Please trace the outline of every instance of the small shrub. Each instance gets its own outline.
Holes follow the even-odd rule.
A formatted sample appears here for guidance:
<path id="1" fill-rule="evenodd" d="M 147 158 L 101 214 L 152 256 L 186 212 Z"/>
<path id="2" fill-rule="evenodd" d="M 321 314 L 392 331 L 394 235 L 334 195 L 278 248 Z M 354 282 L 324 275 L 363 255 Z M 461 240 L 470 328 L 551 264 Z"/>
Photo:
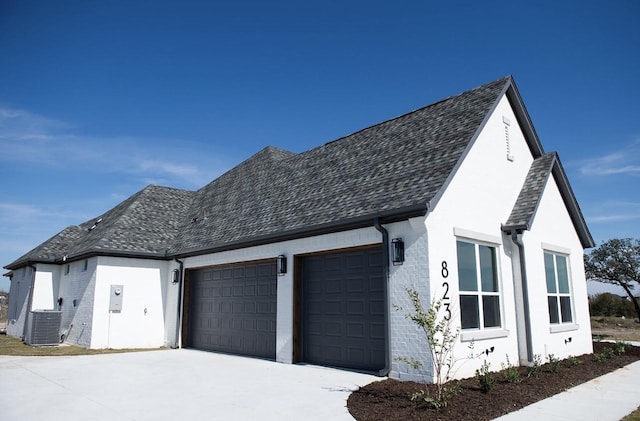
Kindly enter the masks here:
<path id="1" fill-rule="evenodd" d="M 533 361 L 531 366 L 530 366 L 528 370 L 527 377 L 530 378 L 532 377 L 537 378 L 539 375 L 541 367 L 541 355 L 536 353 L 533 357 Z"/>
<path id="2" fill-rule="evenodd" d="M 578 366 L 582 364 L 583 362 L 575 356 L 571 355 L 568 358 L 568 359 L 570 366 Z"/>
<path id="3" fill-rule="evenodd" d="M 425 390 L 420 390 L 411 394 L 411 401 L 422 400 L 435 410 L 438 411 L 448 405 L 448 401 L 455 395 L 459 393 L 461 389 L 458 383 L 453 383 L 443 387 L 440 396 L 433 397 L 429 395 Z"/>
<path id="4" fill-rule="evenodd" d="M 615 342 L 615 354 L 620 355 L 622 355 L 626 353 L 626 350 L 629 344 L 626 343 L 626 342 L 618 340 L 618 341 Z"/>
<path id="5" fill-rule="evenodd" d="M 608 360 L 614 357 L 615 354 L 612 348 L 608 347 L 605 347 L 602 352 L 593 355 L 596 362 L 603 362 Z"/>
<path id="6" fill-rule="evenodd" d="M 562 361 L 553 354 L 549 354 L 547 358 L 548 365 L 549 369 L 550 372 L 555 373 L 557 372 L 560 366 L 560 362 Z"/>
<path id="7" fill-rule="evenodd" d="M 475 377 L 479 384 L 480 388 L 483 393 L 489 393 L 492 389 L 496 382 L 496 381 L 493 375 L 490 371 L 490 364 L 485 360 L 483 364 L 480 368 L 475 371 Z"/>
<path id="8" fill-rule="evenodd" d="M 453 325 L 452 318 L 447 318 L 443 309 L 443 300 L 433 300 L 428 308 L 424 308 L 418 292 L 412 289 L 406 289 L 413 309 L 408 311 L 401 306 L 393 305 L 396 310 L 405 312 L 405 317 L 413 322 L 423 333 L 428 344 L 434 369 L 433 380 L 436 386 L 435 398 L 430 397 L 419 391 L 412 395 L 413 400 L 420 398 L 437 409 L 446 405 L 453 392 L 446 384 L 452 377 L 454 367 L 458 361 L 454 354 L 453 349 L 460 335 L 460 328 Z M 409 358 L 399 358 L 398 360 L 409 364 L 412 368 L 417 369 L 421 366 L 422 362 Z"/>
<path id="9" fill-rule="evenodd" d="M 502 371 L 506 381 L 510 383 L 519 384 L 522 380 L 520 376 L 519 370 L 517 366 L 511 364 L 507 353 L 506 358 L 506 362 L 501 364 Z"/>

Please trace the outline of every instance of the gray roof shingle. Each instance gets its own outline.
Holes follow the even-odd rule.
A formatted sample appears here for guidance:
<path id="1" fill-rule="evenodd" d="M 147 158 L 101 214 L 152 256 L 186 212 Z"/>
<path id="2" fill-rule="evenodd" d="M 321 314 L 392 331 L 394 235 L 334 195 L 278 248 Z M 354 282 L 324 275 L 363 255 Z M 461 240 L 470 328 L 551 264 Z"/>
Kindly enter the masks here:
<path id="1" fill-rule="evenodd" d="M 31 262 L 60 262 L 65 256 L 70 260 L 92 254 L 130 255 L 165 256 L 167 250 L 171 245 L 185 219 L 195 192 L 150 185 L 119 204 L 98 218 L 94 218 L 77 226 L 70 226 L 5 267 L 13 269 Z"/>
<path id="2" fill-rule="evenodd" d="M 534 160 L 529 170 L 522 188 L 517 199 L 514 207 L 507 221 L 504 225 L 505 228 L 529 230 L 547 181 L 550 175 L 557 156 L 555 152 L 551 152 L 541 156 Z"/>
<path id="3" fill-rule="evenodd" d="M 512 211 L 506 223 L 502 225 L 502 230 L 506 232 L 528 230 L 532 227 L 536 212 L 549 177 L 553 176 L 578 236 L 584 248 L 594 247 L 595 244 L 586 224 L 578 203 L 569 183 L 559 157 L 555 151 L 538 157 L 534 159 Z"/>
<path id="4" fill-rule="evenodd" d="M 350 221 L 368 219 L 368 226 L 377 215 L 391 216 L 409 208 L 419 209 L 424 214 L 427 204 L 442 187 L 476 133 L 511 81 L 510 76 L 360 131 L 300 154 L 289 153 L 270 147 L 263 150 L 198 191 L 189 219 L 197 221 L 188 225 L 181 231 L 171 252 L 176 254 L 209 250 L 262 238 L 282 236 L 289 232 L 313 231 L 327 225 Z"/>
<path id="5" fill-rule="evenodd" d="M 371 226 L 375 217 L 387 222 L 425 214 L 428 204 L 434 204 L 492 111 L 505 93 L 511 102 L 535 159 L 519 198 L 505 227 L 525 227 L 530 224 L 549 172 L 554 174 L 582 241 L 586 247 L 592 240 L 556 154 L 544 154 L 512 78 L 509 76 L 373 126 L 299 154 L 269 146 L 195 192 L 150 185 L 98 218 L 67 228 L 6 267 L 14 269 L 32 262 L 60 262 L 63 256 L 79 259 L 92 254 L 135 256 L 154 258 L 172 258 L 277 241 L 361 226 Z"/>

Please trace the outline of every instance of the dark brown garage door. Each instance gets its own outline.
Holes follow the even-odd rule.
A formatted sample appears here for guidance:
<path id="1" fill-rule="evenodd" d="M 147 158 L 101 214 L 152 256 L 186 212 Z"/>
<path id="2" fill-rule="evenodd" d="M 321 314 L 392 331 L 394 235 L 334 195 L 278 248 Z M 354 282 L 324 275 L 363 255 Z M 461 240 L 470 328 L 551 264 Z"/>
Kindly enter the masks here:
<path id="1" fill-rule="evenodd" d="M 383 282 L 382 253 L 381 247 L 361 250 L 309 256 L 302 259 L 302 357 L 304 361 L 315 364 L 373 371 L 381 370 L 385 364 L 385 304 Z"/>
<path id="2" fill-rule="evenodd" d="M 189 292 L 189 316 L 188 345 L 193 348 L 275 359 L 277 290 L 276 262 L 257 262 L 219 266 L 198 270 L 191 272 Z"/>

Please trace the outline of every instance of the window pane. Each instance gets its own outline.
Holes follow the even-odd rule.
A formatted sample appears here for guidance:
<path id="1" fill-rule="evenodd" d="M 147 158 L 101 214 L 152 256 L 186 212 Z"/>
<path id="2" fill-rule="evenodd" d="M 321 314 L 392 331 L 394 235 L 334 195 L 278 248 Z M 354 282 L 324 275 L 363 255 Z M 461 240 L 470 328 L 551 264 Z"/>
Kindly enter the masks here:
<path id="1" fill-rule="evenodd" d="M 549 313 L 550 323 L 555 324 L 559 324 L 559 320 L 557 298 L 556 296 L 549 296 L 548 299 L 548 303 Z"/>
<path id="2" fill-rule="evenodd" d="M 558 283 L 558 288 L 560 293 L 569 293 L 569 286 L 567 265 L 567 261 L 566 257 L 562 256 L 556 256 L 557 269 Z"/>
<path id="3" fill-rule="evenodd" d="M 567 323 L 572 322 L 571 305 L 571 301 L 570 297 L 566 296 L 562 296 L 561 298 L 560 296 L 560 302 L 562 321 L 563 323 Z"/>
<path id="4" fill-rule="evenodd" d="M 546 276 L 547 292 L 552 293 L 558 292 L 556 290 L 556 281 L 553 255 L 548 253 L 544 253 L 545 272 Z"/>
<path id="5" fill-rule="evenodd" d="M 495 248 L 481 245 L 479 248 L 480 259 L 481 277 L 482 291 L 487 292 L 498 292 L 498 282 L 496 262 Z"/>
<path id="6" fill-rule="evenodd" d="M 459 289 L 462 291 L 478 291 L 477 282 L 476 265 L 475 246 L 474 244 L 458 241 L 457 244 L 458 269 L 459 283 Z"/>
<path id="7" fill-rule="evenodd" d="M 483 318 L 485 328 L 492 327 L 500 327 L 500 304 L 498 296 L 483 296 L 483 309 L 484 313 Z"/>
<path id="8" fill-rule="evenodd" d="M 480 327 L 479 322 L 479 305 L 477 296 L 461 295 L 460 298 L 461 319 L 461 323 L 462 329 L 471 329 Z"/>

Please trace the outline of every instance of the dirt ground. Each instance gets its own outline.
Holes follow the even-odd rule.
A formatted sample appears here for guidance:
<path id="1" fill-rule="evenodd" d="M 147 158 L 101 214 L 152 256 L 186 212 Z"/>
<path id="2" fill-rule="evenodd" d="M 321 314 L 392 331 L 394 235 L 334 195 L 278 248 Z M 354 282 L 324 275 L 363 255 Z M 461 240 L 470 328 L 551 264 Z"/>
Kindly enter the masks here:
<path id="1" fill-rule="evenodd" d="M 591 317 L 592 336 L 596 339 L 606 339 L 630 341 L 635 341 L 640 342 L 640 324 L 635 319 L 615 317 Z"/>
<path id="2" fill-rule="evenodd" d="M 467 379 L 452 383 L 460 388 L 459 392 L 450 398 L 446 407 L 436 410 L 423 399 L 410 400 L 411 395 L 420 390 L 425 391 L 428 396 L 434 396 L 436 386 L 409 382 L 404 382 L 388 379 L 372 383 L 351 394 L 348 400 L 348 409 L 355 419 L 361 421 L 386 420 L 390 421 L 425 420 L 472 420 L 477 421 L 490 420 L 528 405 L 636 361 L 640 360 L 640 347 L 627 347 L 626 351 L 619 356 L 617 344 L 594 342 L 594 355 L 584 355 L 576 358 L 561 361 L 554 372 L 550 364 L 541 365 L 538 376 L 530 375 L 527 367 L 518 367 L 520 383 L 509 382 L 503 373 L 494 373 L 495 384 L 489 393 L 483 393 L 480 389 L 478 381 L 474 378 Z"/>

